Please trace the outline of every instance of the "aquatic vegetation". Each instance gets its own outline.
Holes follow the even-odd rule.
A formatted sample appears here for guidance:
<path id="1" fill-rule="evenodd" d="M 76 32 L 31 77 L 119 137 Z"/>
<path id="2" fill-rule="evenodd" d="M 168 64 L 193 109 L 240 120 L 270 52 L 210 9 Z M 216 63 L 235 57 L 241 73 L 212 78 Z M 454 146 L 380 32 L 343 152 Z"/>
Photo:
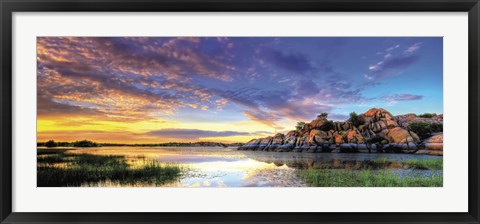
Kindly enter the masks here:
<path id="1" fill-rule="evenodd" d="M 60 148 L 56 148 L 54 149 L 37 149 L 37 155 L 47 155 L 54 154 L 63 155 L 66 151 L 71 150 L 73 149 Z"/>
<path id="2" fill-rule="evenodd" d="M 61 163 L 65 162 L 65 158 L 64 154 L 54 154 L 56 155 L 45 154 L 47 155 L 43 155 L 37 156 L 37 163 L 45 163 L 50 164 Z"/>
<path id="3" fill-rule="evenodd" d="M 411 159 L 401 160 L 397 162 L 395 161 L 391 161 L 386 158 L 380 157 L 372 161 L 372 167 L 386 168 L 390 166 L 394 163 L 397 164 L 398 168 L 411 169 L 433 170 L 442 170 L 443 168 L 443 157 L 436 158 L 430 159 Z"/>
<path id="4" fill-rule="evenodd" d="M 426 174 L 419 172 L 407 172 L 403 173 L 400 171 L 411 170 L 424 170 L 439 171 L 443 169 L 443 158 L 425 159 L 408 159 L 400 161 L 392 161 L 385 158 L 378 158 L 371 161 L 371 166 L 377 169 L 363 169 L 359 170 L 347 169 L 315 169 L 299 170 L 299 176 L 311 186 L 316 187 L 439 187 L 443 186 L 443 175 L 433 172 Z M 388 167 L 395 167 L 398 169 L 392 169 Z"/>
<path id="5" fill-rule="evenodd" d="M 411 168 L 419 169 L 438 170 L 442 170 L 443 168 L 443 158 L 436 158 L 432 159 L 408 159 L 401 162 Z"/>
<path id="6" fill-rule="evenodd" d="M 360 170 L 356 171 L 352 170 L 338 170 L 316 169 L 310 169 L 306 170 L 300 170 L 299 173 L 300 177 L 311 186 L 316 187 L 439 187 L 443 186 L 443 176 L 435 174 L 428 175 L 416 174 L 408 174 L 402 175 L 392 170 Z"/>
<path id="7" fill-rule="evenodd" d="M 159 148 L 104 147 L 100 148 L 65 148 L 55 149 L 39 148 L 37 154 L 37 187 L 63 187 L 67 186 L 104 187 L 177 187 L 214 187 L 228 186 L 233 187 L 253 186 L 258 187 L 361 187 L 397 187 L 442 186 L 443 178 L 443 157 L 427 156 L 411 154 L 406 155 L 390 154 L 329 154 L 301 153 L 290 154 L 286 153 L 256 152 L 244 152 L 233 149 L 215 148 Z"/>
<path id="8" fill-rule="evenodd" d="M 131 167 L 125 160 L 124 156 L 108 156 L 84 154 L 66 154 L 66 150 L 57 150 L 56 155 L 52 151 L 42 150 L 38 150 L 41 156 L 37 156 L 37 187 L 53 187 L 80 186 L 85 183 L 110 182 L 115 182 L 121 184 L 127 184 L 160 185 L 177 180 L 181 175 L 182 169 L 179 165 L 173 164 L 162 164 L 152 161 L 146 161 L 144 166 L 136 168 Z M 61 164 L 68 163 L 68 166 L 55 166 L 55 164 Z"/>

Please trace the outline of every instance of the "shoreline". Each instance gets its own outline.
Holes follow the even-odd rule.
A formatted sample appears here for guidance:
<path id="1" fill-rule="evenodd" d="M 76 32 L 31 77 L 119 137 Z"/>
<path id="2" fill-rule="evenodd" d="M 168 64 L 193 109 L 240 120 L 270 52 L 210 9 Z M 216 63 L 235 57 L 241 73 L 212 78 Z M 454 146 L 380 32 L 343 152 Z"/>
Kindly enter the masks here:
<path id="1" fill-rule="evenodd" d="M 386 153 L 409 154 L 419 154 L 428 155 L 443 156 L 443 147 L 439 147 L 433 143 L 435 147 L 431 147 L 430 145 L 426 144 L 402 143 L 374 144 L 358 143 L 343 143 L 339 145 L 326 143 L 318 145 L 305 145 L 301 146 L 285 145 L 247 144 L 237 148 L 237 150 L 244 151 L 253 151 L 276 152 L 289 152 L 312 153 Z"/>

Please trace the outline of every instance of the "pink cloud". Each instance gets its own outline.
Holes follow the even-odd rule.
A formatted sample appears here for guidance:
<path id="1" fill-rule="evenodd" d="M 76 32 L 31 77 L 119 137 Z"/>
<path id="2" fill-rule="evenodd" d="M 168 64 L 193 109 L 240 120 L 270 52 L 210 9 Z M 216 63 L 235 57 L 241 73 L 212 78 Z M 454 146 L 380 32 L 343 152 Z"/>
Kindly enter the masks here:
<path id="1" fill-rule="evenodd" d="M 416 43 L 407 48 L 404 52 L 405 54 L 409 54 L 413 53 L 417 51 L 421 48 L 421 43 Z"/>

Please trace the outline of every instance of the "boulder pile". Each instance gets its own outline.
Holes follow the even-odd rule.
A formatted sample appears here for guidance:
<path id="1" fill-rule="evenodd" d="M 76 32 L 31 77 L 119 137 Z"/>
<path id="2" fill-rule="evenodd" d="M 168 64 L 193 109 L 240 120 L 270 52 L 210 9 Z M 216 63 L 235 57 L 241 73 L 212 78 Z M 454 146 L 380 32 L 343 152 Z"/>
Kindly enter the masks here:
<path id="1" fill-rule="evenodd" d="M 358 116 L 360 121 L 355 127 L 350 121 L 339 122 L 335 122 L 327 120 L 326 116 L 319 115 L 317 118 L 297 129 L 290 131 L 285 134 L 277 134 L 273 136 L 264 138 L 253 139 L 237 149 L 241 150 L 286 152 L 360 152 L 371 153 L 380 152 L 403 153 L 419 153 L 435 155 L 443 155 L 443 133 L 438 133 L 422 142 L 416 133 L 408 130 L 408 124 L 412 122 L 443 123 L 443 115 L 436 115 L 431 118 L 423 118 L 413 114 L 394 116 L 386 110 L 381 108 L 373 108 Z"/>

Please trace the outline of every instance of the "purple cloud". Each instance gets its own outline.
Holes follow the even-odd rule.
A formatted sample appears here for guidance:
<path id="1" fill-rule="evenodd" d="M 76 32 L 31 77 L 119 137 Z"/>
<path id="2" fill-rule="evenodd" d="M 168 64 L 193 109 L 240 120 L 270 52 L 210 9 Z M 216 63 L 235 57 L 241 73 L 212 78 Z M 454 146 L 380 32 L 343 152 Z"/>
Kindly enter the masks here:
<path id="1" fill-rule="evenodd" d="M 230 102 L 235 102 L 248 108 L 241 111 L 245 117 L 253 121 L 275 128 L 280 128 L 276 123 L 282 119 L 288 119 L 300 121 L 313 119 L 318 114 L 324 112 L 331 112 L 335 105 L 347 103 L 357 103 L 366 101 L 365 97 L 362 96 L 361 89 L 357 89 L 351 88 L 352 84 L 340 76 L 333 76 L 318 84 L 312 80 L 299 80 L 291 84 L 291 88 L 273 91 L 269 91 L 253 88 L 241 88 L 237 91 L 231 90 L 221 91 L 217 89 L 216 94 L 220 95 Z"/>
<path id="2" fill-rule="evenodd" d="M 244 59 L 251 55 L 242 43 L 248 39 L 238 39 L 235 46 L 230 39 L 183 37 L 171 38 L 64 38 L 46 37 L 38 39 L 38 97 L 42 99 L 38 105 L 39 115 L 50 113 L 55 110 L 59 113 L 76 113 L 83 115 L 93 113 L 97 116 L 118 115 L 123 118 L 149 119 L 159 113 L 172 114 L 182 108 L 206 108 L 206 103 L 211 108 L 223 108 L 228 102 L 245 107 L 238 110 L 250 119 L 275 127 L 279 117 L 299 120 L 310 119 L 318 113 L 332 111 L 332 104 L 360 101 L 362 97 L 358 89 L 351 89 L 351 84 L 345 79 L 339 79 L 339 75 L 326 59 L 317 63 L 314 69 L 308 55 L 296 52 L 277 50 L 262 44 L 269 39 L 261 39 L 258 45 L 249 50 L 255 51 L 260 46 L 261 51 L 257 56 L 274 66 L 257 67 L 247 67 L 254 73 L 266 73 L 270 76 L 261 75 L 259 81 L 269 83 L 268 77 L 274 79 L 279 69 L 295 73 L 297 77 L 287 76 L 289 81 L 276 82 L 282 85 L 269 90 L 257 85 L 246 87 L 234 85 L 225 86 L 224 82 L 229 82 L 242 77 L 232 73 L 237 66 L 231 65 L 232 54 L 226 53 L 237 45 L 244 48 Z M 324 81 L 315 80 L 310 75 L 301 75 L 314 70 L 331 75 L 335 74 L 335 78 Z M 196 82 L 205 80 L 209 82 L 206 87 Z M 208 87 L 217 84 L 225 89 Z"/>
<path id="3" fill-rule="evenodd" d="M 392 47 L 388 48 L 383 52 L 376 53 L 384 58 L 375 64 L 369 66 L 368 69 L 370 72 L 370 74 L 364 74 L 364 79 L 370 80 L 395 74 L 404 70 L 419 60 L 419 56 L 415 54 L 421 47 L 421 43 L 416 43 L 406 48 L 403 52 L 399 54 L 395 54 L 394 51 L 400 47 L 400 45 L 396 45 Z"/>
<path id="4" fill-rule="evenodd" d="M 275 123 L 282 118 L 277 115 L 278 114 L 263 111 L 259 109 L 255 109 L 257 110 L 246 110 L 241 112 L 249 119 L 256 122 L 275 128 L 281 128 Z"/>
<path id="5" fill-rule="evenodd" d="M 396 94 L 388 96 L 383 96 L 382 99 L 388 102 L 392 102 L 405 101 L 419 100 L 423 98 L 423 96 L 422 95 L 406 94 Z"/>
<path id="6" fill-rule="evenodd" d="M 303 54 L 295 52 L 284 52 L 268 49 L 264 49 L 262 53 L 263 58 L 268 62 L 278 67 L 292 72 L 305 73 L 311 71 L 313 68 L 312 64 L 307 56 Z"/>
<path id="7" fill-rule="evenodd" d="M 225 131 L 214 131 L 194 129 L 161 129 L 159 130 L 152 131 L 145 133 L 148 135 L 154 136 L 162 138 L 162 137 L 167 138 L 180 138 L 195 139 L 209 137 L 223 137 L 234 136 L 249 135 L 251 134 L 247 132 Z"/>
<path id="8" fill-rule="evenodd" d="M 404 54 L 409 54 L 414 53 L 419 50 L 422 44 L 423 43 L 416 43 L 407 48 L 404 52 Z"/>
<path id="9" fill-rule="evenodd" d="M 395 72 L 401 71 L 405 69 L 417 61 L 418 61 L 419 57 L 416 55 L 401 55 L 403 56 L 395 57 L 390 57 L 392 58 L 384 61 L 381 61 L 374 65 L 369 66 L 369 70 L 373 73 L 371 77 L 383 77 Z"/>
<path id="10" fill-rule="evenodd" d="M 350 80 L 340 75 L 335 76 L 331 76 L 319 86 L 319 92 L 317 95 L 324 103 L 333 104 L 337 104 L 356 103 L 364 101 L 365 99 L 361 92 L 363 87 L 361 88 L 353 88 Z"/>
<path id="11" fill-rule="evenodd" d="M 296 83 L 295 84 L 295 89 L 298 95 L 305 96 L 311 96 L 316 94 L 319 92 L 319 88 L 317 84 L 312 80 L 300 80 Z"/>
<path id="12" fill-rule="evenodd" d="M 205 89 L 192 83 L 192 79 L 196 76 L 219 81 L 228 82 L 233 78 L 228 74 L 236 68 L 222 60 L 221 53 L 215 54 L 209 52 L 208 57 L 197 49 L 201 42 L 200 38 L 181 37 L 177 38 L 115 38 L 97 37 L 93 38 L 75 37 L 42 37 L 37 39 L 37 73 L 38 87 L 37 97 L 39 98 L 38 109 L 41 116 L 54 113 L 86 115 L 89 107 L 95 112 L 97 116 L 120 115 L 126 119 L 151 119 L 150 114 L 157 114 L 161 112 L 168 114 L 174 113 L 178 108 L 190 107 L 195 108 L 200 108 L 199 102 L 207 102 L 212 96 Z M 111 99 L 107 101 L 102 99 Z"/>
<path id="13" fill-rule="evenodd" d="M 311 120 L 320 112 L 334 113 L 336 107 L 347 105 L 357 105 L 370 100 L 365 96 L 367 88 L 383 85 L 381 78 L 399 73 L 419 61 L 420 43 L 412 44 L 411 40 L 395 41 L 387 48 L 383 46 L 384 42 L 374 39 L 368 41 L 369 46 L 365 46 L 362 38 L 347 39 L 301 38 L 296 39 L 249 37 L 218 38 L 214 37 L 116 37 L 112 38 L 94 37 L 39 37 L 37 41 L 38 115 L 42 116 L 57 114 L 87 116 L 102 119 L 157 119 L 163 117 L 180 117 L 185 113 L 189 114 L 215 112 L 221 120 L 223 115 L 231 119 L 249 119 L 275 128 L 283 119 L 296 120 Z M 372 49 L 377 53 L 377 63 L 372 64 L 368 72 L 360 73 L 361 63 L 349 63 Z M 400 94 L 385 96 L 384 100 L 398 101 L 414 100 Z"/>

